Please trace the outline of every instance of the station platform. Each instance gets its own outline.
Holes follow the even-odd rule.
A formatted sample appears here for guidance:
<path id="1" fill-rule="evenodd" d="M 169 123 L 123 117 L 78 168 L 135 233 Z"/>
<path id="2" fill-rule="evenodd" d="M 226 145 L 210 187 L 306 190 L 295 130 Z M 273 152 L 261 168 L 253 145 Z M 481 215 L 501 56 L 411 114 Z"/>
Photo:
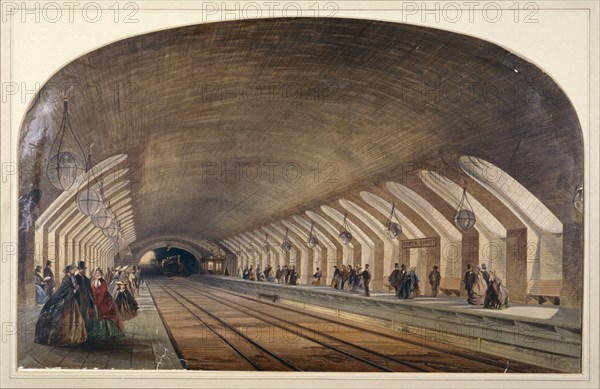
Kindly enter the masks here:
<path id="1" fill-rule="evenodd" d="M 37 369 L 52 368 L 75 369 L 105 369 L 126 370 L 135 369 L 139 370 L 174 369 L 183 369 L 147 287 L 142 283 L 139 291 L 139 295 L 136 299 L 139 307 L 138 314 L 134 319 L 125 322 L 125 336 L 116 341 L 108 341 L 104 343 L 84 343 L 76 346 L 64 347 L 57 347 L 38 344 L 34 342 L 35 328 L 41 307 L 36 305 L 18 313 L 18 328 L 17 332 L 18 352 L 18 363 L 19 369 Z"/>
<path id="2" fill-rule="evenodd" d="M 512 304 L 509 308 L 502 310 L 492 310 L 470 305 L 463 298 L 441 297 L 420 297 L 409 300 L 398 300 L 393 293 L 371 293 L 370 297 L 331 288 L 327 286 L 299 285 L 295 286 L 245 280 L 237 278 L 221 276 L 191 275 L 190 280 L 261 298 L 271 299 L 279 303 L 325 313 L 346 319 L 351 319 L 419 337 L 424 342 L 440 342 L 468 348 L 505 358 L 508 362 L 512 360 L 555 369 L 567 373 L 579 373 L 581 369 L 581 312 L 577 309 L 545 305 Z"/>

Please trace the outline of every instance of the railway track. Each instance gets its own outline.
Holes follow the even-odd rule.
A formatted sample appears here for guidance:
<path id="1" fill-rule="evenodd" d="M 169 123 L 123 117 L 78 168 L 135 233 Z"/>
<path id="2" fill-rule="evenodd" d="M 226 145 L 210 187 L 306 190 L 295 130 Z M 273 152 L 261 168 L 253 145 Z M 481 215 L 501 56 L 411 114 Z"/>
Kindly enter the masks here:
<path id="1" fill-rule="evenodd" d="M 209 368 L 217 370 L 269 370 L 326 371 L 467 372 L 507 372 L 507 362 L 498 360 L 488 355 L 441 344 L 431 345 L 410 337 L 391 334 L 389 330 L 374 328 L 325 315 L 313 313 L 291 307 L 279 305 L 218 288 L 184 280 L 153 280 L 149 286 L 158 308 L 167 326 L 173 326 L 173 312 L 187 311 L 187 320 L 196 321 L 195 331 L 201 330 L 205 335 L 204 342 L 195 344 L 196 349 L 204 348 L 206 352 L 190 352 L 191 343 L 182 348 L 185 337 L 193 337 L 189 330 L 180 333 L 172 328 L 173 336 L 189 368 L 206 369 L 206 361 L 218 354 L 223 365 L 209 364 Z M 509 372 L 539 372 L 548 370 L 519 363 L 511 363 Z M 267 331 L 271 336 L 257 335 L 258 331 Z M 248 329 L 256 330 L 254 336 L 248 336 Z"/>

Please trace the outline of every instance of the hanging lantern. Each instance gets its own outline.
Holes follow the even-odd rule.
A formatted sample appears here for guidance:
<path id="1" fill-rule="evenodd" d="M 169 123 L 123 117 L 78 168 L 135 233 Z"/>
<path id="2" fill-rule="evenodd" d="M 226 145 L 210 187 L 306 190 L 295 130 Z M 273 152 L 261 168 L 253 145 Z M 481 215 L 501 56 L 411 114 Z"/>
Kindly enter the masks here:
<path id="1" fill-rule="evenodd" d="M 114 223 L 112 223 L 107 227 L 102 229 L 102 232 L 105 236 L 110 237 L 114 237 L 117 235 L 118 231 L 118 230 Z"/>
<path id="2" fill-rule="evenodd" d="M 402 229 L 396 215 L 395 214 L 395 205 L 393 202 L 390 215 L 387 220 L 385 224 L 385 228 L 384 229 L 386 234 L 392 239 L 396 238 L 396 237 L 402 233 Z M 395 218 L 397 222 L 392 221 Z"/>
<path id="3" fill-rule="evenodd" d="M 283 250 L 284 250 L 288 252 L 291 250 L 292 246 L 292 244 L 288 236 L 289 231 L 288 231 L 286 227 L 286 233 L 283 241 L 281 246 Z"/>
<path id="4" fill-rule="evenodd" d="M 454 219 L 454 223 L 456 227 L 463 231 L 467 231 L 474 227 L 476 221 L 476 217 L 472 207 L 468 201 L 466 190 L 466 186 L 463 190 L 463 194 L 459 204 L 456 210 Z"/>
<path id="5" fill-rule="evenodd" d="M 113 220 L 113 216 L 110 211 L 109 212 L 106 208 L 102 207 L 98 212 L 91 217 L 92 223 L 97 227 L 102 228 L 106 228 L 111 224 Z"/>
<path id="6" fill-rule="evenodd" d="M 265 241 L 262 247 L 262 249 L 264 253 L 268 253 L 270 248 L 269 245 L 268 240 L 268 236 L 269 235 L 265 234 Z"/>
<path id="7" fill-rule="evenodd" d="M 87 216 L 91 216 L 97 213 L 101 209 L 103 204 L 102 187 L 102 183 L 98 183 L 94 170 L 91 169 L 92 162 L 91 152 L 91 148 L 94 144 L 94 141 L 88 145 L 88 156 L 86 161 L 85 172 L 86 172 L 85 179 L 80 188 L 77 197 L 77 205 L 80 211 Z M 92 188 L 94 182 L 99 184 L 100 189 L 100 193 Z"/>
<path id="8" fill-rule="evenodd" d="M 583 187 L 580 186 L 580 187 L 576 189 L 573 199 L 573 204 L 575 208 L 579 213 L 583 214 L 584 210 L 584 192 Z"/>
<path id="9" fill-rule="evenodd" d="M 70 189 L 76 181 L 77 179 L 84 171 L 83 164 L 78 156 L 70 152 L 64 151 L 53 156 L 48 163 L 46 170 L 46 175 L 49 181 L 57 188 L 64 191 Z"/>
<path id="10" fill-rule="evenodd" d="M 348 245 L 351 241 L 352 239 L 352 235 L 349 230 L 346 222 L 347 218 L 347 213 L 345 213 L 344 216 L 344 220 L 342 225 L 342 229 L 338 235 L 341 241 L 344 245 Z"/>
<path id="11" fill-rule="evenodd" d="M 78 193 L 77 198 L 77 205 L 79 209 L 84 215 L 88 216 L 92 216 L 96 214 L 102 207 L 102 199 L 99 193 L 95 190 L 91 188 L 87 185 L 83 190 Z"/>
<path id="12" fill-rule="evenodd" d="M 82 156 L 84 156 L 83 150 L 73 131 L 70 126 L 68 115 L 68 102 L 65 96 L 63 100 L 63 115 L 60 128 L 54 140 L 49 153 L 50 157 L 46 167 L 46 175 L 51 184 L 62 191 L 70 189 L 77 179 L 84 171 L 85 163 L 81 162 L 81 157 L 72 151 L 68 151 L 69 148 L 73 149 L 75 145 L 67 145 L 65 134 L 68 127 Z"/>
<path id="13" fill-rule="evenodd" d="M 318 241 L 319 242 L 317 238 L 314 234 L 313 232 L 314 228 L 314 222 L 311 223 L 311 228 L 308 236 L 307 243 L 308 247 L 310 248 L 314 248 L 318 245 Z"/>

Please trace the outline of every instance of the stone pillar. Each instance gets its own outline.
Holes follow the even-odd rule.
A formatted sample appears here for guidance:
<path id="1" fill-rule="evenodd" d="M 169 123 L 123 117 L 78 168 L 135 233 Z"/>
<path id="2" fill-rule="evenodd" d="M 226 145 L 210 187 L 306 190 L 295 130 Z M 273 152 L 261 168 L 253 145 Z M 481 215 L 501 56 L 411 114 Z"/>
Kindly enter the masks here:
<path id="1" fill-rule="evenodd" d="M 521 303 L 526 303 L 527 283 L 527 228 L 522 228 L 518 229 L 507 229 L 506 277 L 505 284 L 509 291 L 509 296 L 511 301 Z"/>
<path id="2" fill-rule="evenodd" d="M 440 269 L 440 242 L 439 238 L 435 238 L 435 246 L 426 247 L 426 273 L 426 278 L 433 269 L 433 266 L 438 266 L 438 272 Z M 427 278 L 421 280 L 421 288 L 426 296 L 430 296 L 432 292 L 431 286 Z"/>
<path id="3" fill-rule="evenodd" d="M 477 271 L 476 267 L 479 263 L 479 234 L 476 230 L 472 229 L 473 230 L 463 234 L 462 238 L 461 247 L 461 280 L 467 270 L 467 265 L 470 264 L 473 271 Z M 461 284 L 461 296 L 466 296 L 466 291 L 464 288 L 464 284 Z"/>
<path id="4" fill-rule="evenodd" d="M 35 287 L 34 283 L 35 255 L 35 231 L 32 225 L 23 232 L 19 231 L 19 239 L 18 252 L 13 256 L 7 255 L 7 259 L 13 261 L 14 267 L 18 272 L 18 307 L 23 308 L 31 306 L 35 304 Z"/>
<path id="5" fill-rule="evenodd" d="M 562 288 L 560 294 L 560 305 L 569 307 L 582 308 L 583 285 L 583 229 L 581 224 L 577 223 L 565 223 L 563 226 L 563 245 Z"/>

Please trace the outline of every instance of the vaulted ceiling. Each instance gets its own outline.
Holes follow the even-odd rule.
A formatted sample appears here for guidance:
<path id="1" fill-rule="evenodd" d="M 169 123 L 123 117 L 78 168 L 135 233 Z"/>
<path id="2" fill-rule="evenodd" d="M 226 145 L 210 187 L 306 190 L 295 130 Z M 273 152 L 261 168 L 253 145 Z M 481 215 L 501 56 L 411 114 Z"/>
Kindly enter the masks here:
<path id="1" fill-rule="evenodd" d="M 85 54 L 56 72 L 29 110 L 22 127 L 20 157 L 24 164 L 47 160 L 62 117 L 61 91 L 69 84 L 70 124 L 83 144 L 95 141 L 94 158 L 97 162 L 118 154 L 125 154 L 137 240 L 183 236 L 219 241 L 292 214 L 398 178 L 407 170 L 424 168 L 416 163 L 436 160 L 453 165 L 463 154 L 482 158 L 512 174 L 564 223 L 574 221 L 574 211 L 563 206 L 582 179 L 582 138 L 574 108 L 555 82 L 539 68 L 502 48 L 475 38 L 428 28 L 366 20 L 308 18 L 249 20 L 198 25 L 161 31 L 125 39 Z M 45 178 L 42 162 L 35 168 L 21 174 L 21 195 L 40 188 L 41 196 L 36 215 L 43 212 L 60 194 Z M 518 170 L 532 164 L 527 179 L 519 178 Z"/>

